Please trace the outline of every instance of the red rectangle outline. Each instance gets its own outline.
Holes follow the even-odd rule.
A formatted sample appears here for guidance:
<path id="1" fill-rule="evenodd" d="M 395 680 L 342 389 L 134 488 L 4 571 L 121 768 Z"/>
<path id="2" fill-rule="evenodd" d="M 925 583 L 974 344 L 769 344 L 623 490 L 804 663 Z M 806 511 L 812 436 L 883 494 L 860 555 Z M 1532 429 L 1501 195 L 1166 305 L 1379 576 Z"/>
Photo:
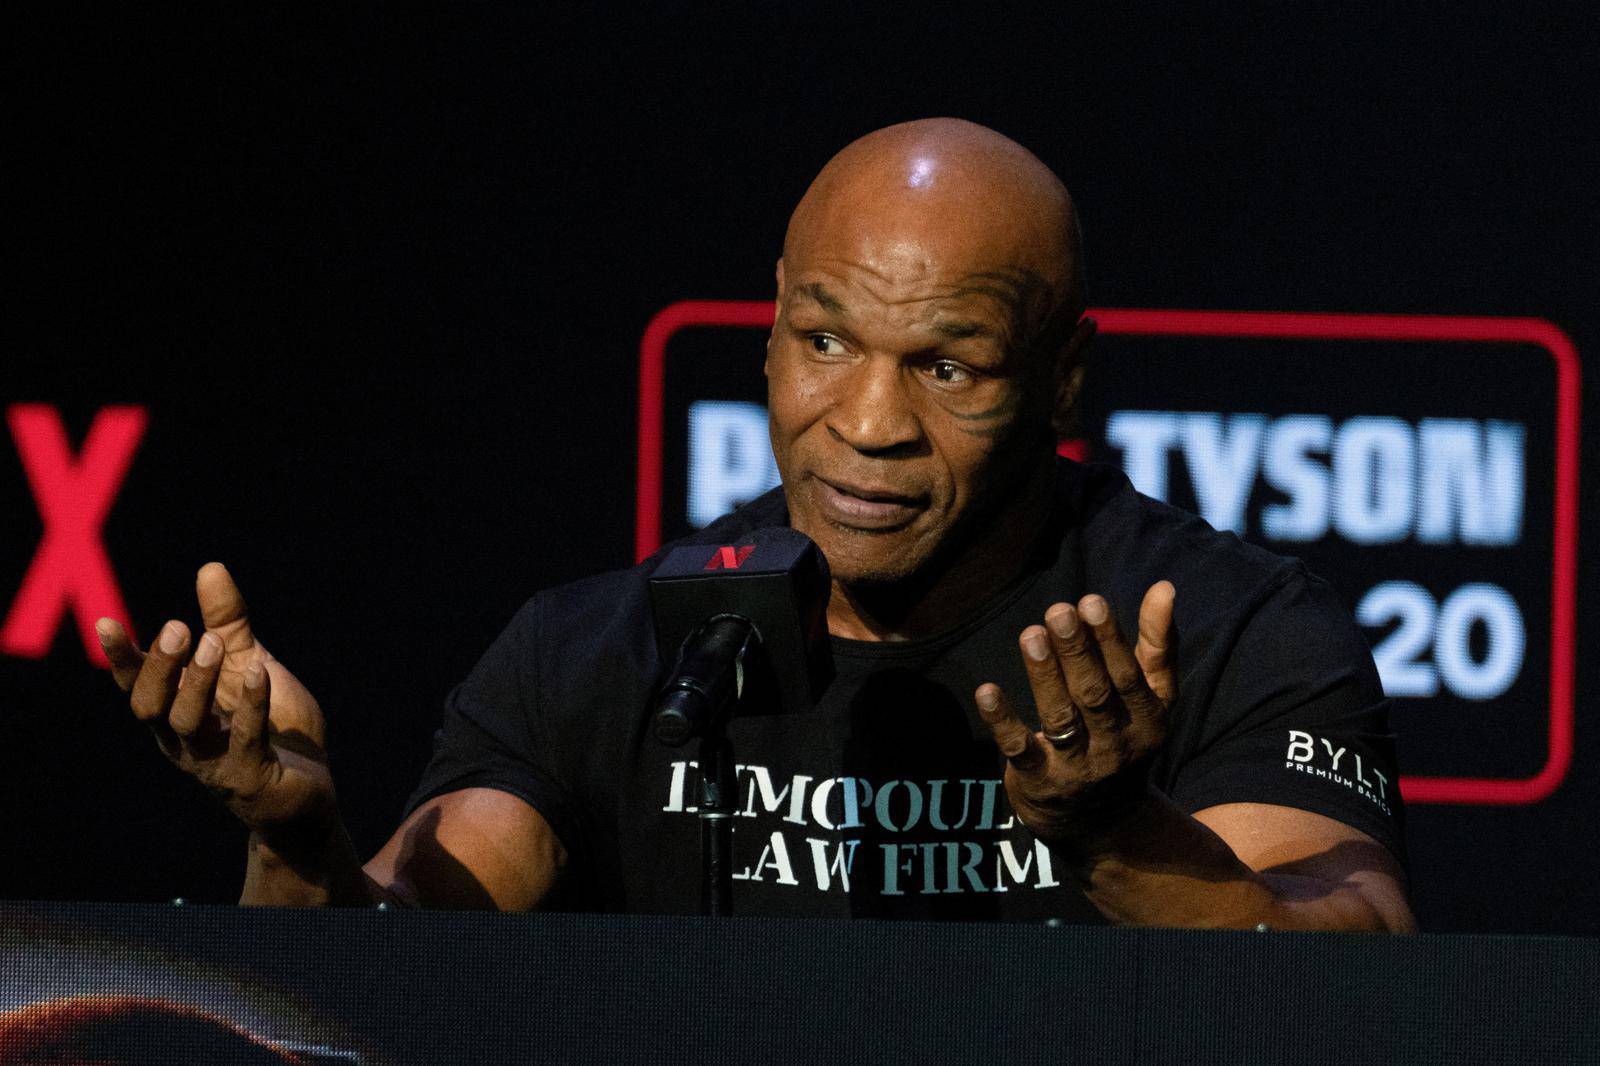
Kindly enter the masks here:
<path id="1" fill-rule="evenodd" d="M 1527 779 L 1405 776 L 1400 781 L 1407 802 L 1518 805 L 1537 803 L 1552 794 L 1569 772 L 1573 752 L 1578 468 L 1579 464 L 1580 366 L 1575 345 L 1559 327 L 1544 319 L 1369 314 L 1090 308 L 1102 334 L 1120 335 L 1535 344 L 1555 359 L 1557 374 L 1555 487 L 1552 582 L 1549 738 L 1546 764 Z M 635 553 L 642 560 L 660 544 L 664 383 L 666 343 L 680 330 L 696 326 L 770 328 L 776 311 L 774 302 L 687 300 L 669 305 L 651 319 L 641 341 L 639 370 L 638 447 Z"/>

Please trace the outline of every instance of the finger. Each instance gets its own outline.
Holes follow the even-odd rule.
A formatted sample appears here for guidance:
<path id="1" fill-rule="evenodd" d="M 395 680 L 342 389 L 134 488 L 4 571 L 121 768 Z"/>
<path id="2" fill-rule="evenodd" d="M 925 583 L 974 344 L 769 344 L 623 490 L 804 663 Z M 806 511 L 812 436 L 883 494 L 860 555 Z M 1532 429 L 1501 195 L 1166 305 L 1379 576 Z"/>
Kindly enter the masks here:
<path id="1" fill-rule="evenodd" d="M 165 625 L 146 657 L 133 684 L 130 703 L 136 716 L 148 724 L 165 726 L 165 720 L 178 685 L 189 647 L 189 631 L 183 623 L 173 620 Z"/>
<path id="2" fill-rule="evenodd" d="M 207 718 L 212 716 L 212 705 L 222 657 L 222 640 L 217 634 L 207 631 L 200 638 L 183 685 L 174 699 L 168 719 L 170 726 L 179 737 L 188 740 L 194 738 Z"/>
<path id="3" fill-rule="evenodd" d="M 1175 667 L 1169 655 L 1175 594 L 1175 589 L 1171 582 L 1163 580 L 1152 586 L 1146 593 L 1140 608 L 1138 628 L 1139 634 L 1135 654 L 1149 686 L 1165 705 L 1170 706 L 1175 698 L 1177 689 Z"/>
<path id="4" fill-rule="evenodd" d="M 146 657 L 135 645 L 122 624 L 111 618 L 99 618 L 95 624 L 97 636 L 111 666 L 114 682 L 125 692 L 130 692 Z"/>
<path id="5" fill-rule="evenodd" d="M 1106 676 L 1132 719 L 1143 719 L 1161 711 L 1162 703 L 1144 682 L 1144 674 L 1122 634 L 1106 600 L 1098 595 L 1086 595 L 1078 604 L 1078 614 L 1088 625 L 1101 654 L 1101 663 L 1106 664 Z"/>
<path id="6" fill-rule="evenodd" d="M 221 562 L 210 562 L 201 567 L 196 576 L 196 594 L 206 628 L 216 633 L 222 639 L 224 648 L 230 654 L 247 650 L 256 645 L 245 602 L 226 567 Z"/>
<path id="7" fill-rule="evenodd" d="M 1052 605 L 1046 614 L 1058 658 L 1062 666 L 1070 698 L 1079 711 L 1086 726 L 1091 732 L 1114 727 L 1113 687 L 1081 611 L 1069 604 Z"/>
<path id="8" fill-rule="evenodd" d="M 267 749 L 265 739 L 271 688 L 270 676 L 262 663 L 253 663 L 245 670 L 240 705 L 231 718 L 228 745 L 230 753 L 259 759 L 265 758 Z"/>
<path id="9" fill-rule="evenodd" d="M 1031 771 L 1043 765 L 1047 757 L 1041 740 L 1017 718 L 999 686 L 987 682 L 976 690 L 975 699 L 980 715 L 988 726 L 999 750 L 1019 771 Z"/>
<path id="10" fill-rule="evenodd" d="M 1048 733 L 1061 734 L 1080 724 L 1080 719 L 1072 703 L 1051 636 L 1045 627 L 1031 625 L 1019 635 L 1019 643 L 1042 729 Z M 1050 612 L 1046 613 L 1046 621 L 1050 621 Z"/>

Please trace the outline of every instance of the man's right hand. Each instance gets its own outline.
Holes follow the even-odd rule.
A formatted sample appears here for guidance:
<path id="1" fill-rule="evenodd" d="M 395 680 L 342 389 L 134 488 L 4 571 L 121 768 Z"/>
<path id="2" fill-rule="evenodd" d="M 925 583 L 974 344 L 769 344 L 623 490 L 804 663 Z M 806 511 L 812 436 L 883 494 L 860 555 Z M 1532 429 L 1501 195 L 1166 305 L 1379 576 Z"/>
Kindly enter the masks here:
<path id="1" fill-rule="evenodd" d="M 224 565 L 213 561 L 200 569 L 195 584 L 205 631 L 196 644 L 182 621 L 169 621 L 148 651 L 140 651 L 119 622 L 102 617 L 96 627 L 117 684 L 130 695 L 134 715 L 150 726 L 164 755 L 211 790 L 245 825 L 267 837 L 327 824 L 336 817 L 333 785 L 327 764 L 323 715 L 307 689 L 254 638 L 244 601 Z"/>
<path id="2" fill-rule="evenodd" d="M 206 630 L 195 643 L 181 621 L 168 622 L 150 649 L 141 652 L 115 620 L 101 618 L 96 625 L 118 685 L 130 695 L 134 714 L 150 726 L 162 751 L 181 769 L 209 788 L 253 831 L 241 903 L 297 906 L 366 905 L 381 901 L 417 906 L 530 909 L 546 898 L 566 857 L 564 846 L 538 811 L 516 795 L 491 788 L 467 788 L 436 796 L 416 808 L 364 870 L 338 814 L 324 743 L 324 720 L 318 704 L 305 687 L 254 638 L 241 594 L 220 562 L 200 569 L 195 585 Z"/>

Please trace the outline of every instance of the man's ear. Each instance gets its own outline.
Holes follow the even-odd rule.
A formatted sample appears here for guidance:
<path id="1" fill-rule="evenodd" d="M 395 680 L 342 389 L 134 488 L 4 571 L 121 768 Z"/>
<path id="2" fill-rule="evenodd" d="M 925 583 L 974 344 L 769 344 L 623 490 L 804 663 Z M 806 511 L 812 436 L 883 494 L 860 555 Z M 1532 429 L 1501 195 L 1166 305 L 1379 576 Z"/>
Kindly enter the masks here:
<path id="1" fill-rule="evenodd" d="M 1082 385 L 1084 373 L 1084 356 L 1089 344 L 1097 330 L 1097 322 L 1086 314 L 1078 322 L 1066 344 L 1062 346 L 1053 369 L 1054 401 L 1052 412 L 1052 425 L 1059 439 L 1066 439 L 1077 432 L 1075 409 Z"/>

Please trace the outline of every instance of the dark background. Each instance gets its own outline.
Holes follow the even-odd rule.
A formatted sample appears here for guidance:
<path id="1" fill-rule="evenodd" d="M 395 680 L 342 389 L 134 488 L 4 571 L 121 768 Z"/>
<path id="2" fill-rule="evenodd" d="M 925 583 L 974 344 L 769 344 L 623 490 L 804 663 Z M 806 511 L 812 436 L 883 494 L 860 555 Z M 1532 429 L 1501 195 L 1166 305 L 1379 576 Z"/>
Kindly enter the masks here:
<path id="1" fill-rule="evenodd" d="M 0 401 L 56 404 L 77 442 L 102 404 L 146 404 L 151 422 L 104 536 L 141 638 L 174 614 L 195 621 L 190 576 L 208 558 L 227 560 L 251 601 L 259 633 L 324 703 L 345 815 L 363 852 L 385 840 L 424 761 L 440 700 L 532 590 L 631 561 L 638 336 L 655 310 L 682 297 L 765 298 L 787 214 L 820 164 L 860 133 L 902 119 L 952 113 L 994 126 L 1034 149 L 1073 188 L 1085 221 L 1092 301 L 1098 305 L 1543 316 L 1595 351 L 1596 29 L 1586 6 L 1454 7 L 1436 14 L 1351 5 L 1233 5 L 1141 17 L 1067 5 L 1042 14 L 918 6 L 619 7 L 566 16 L 482 3 L 431 11 L 353 3 L 305 10 L 34 12 L 12 36 L 12 125 L 4 173 L 8 283 Z M 206 796 L 169 770 L 66 625 L 47 661 L 0 660 L 0 894 L 12 897 L 226 900 L 238 893 L 243 838 Z M 1576 759 L 1560 791 L 1534 808 L 1413 807 L 1410 833 L 1418 914 L 1432 930 L 1600 932 L 1592 822 L 1600 802 L 1600 743 L 1586 725 L 1585 696 L 1599 680 L 1582 648 L 1593 566 L 1580 560 Z M 0 452 L 0 601 L 13 596 L 42 530 L 18 462 Z M 1591 476 L 1583 480 L 1583 522 L 1596 518 Z M 1448 385 L 1494 394 L 1494 377 Z"/>

